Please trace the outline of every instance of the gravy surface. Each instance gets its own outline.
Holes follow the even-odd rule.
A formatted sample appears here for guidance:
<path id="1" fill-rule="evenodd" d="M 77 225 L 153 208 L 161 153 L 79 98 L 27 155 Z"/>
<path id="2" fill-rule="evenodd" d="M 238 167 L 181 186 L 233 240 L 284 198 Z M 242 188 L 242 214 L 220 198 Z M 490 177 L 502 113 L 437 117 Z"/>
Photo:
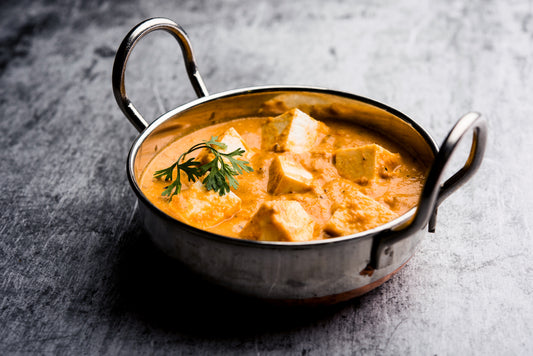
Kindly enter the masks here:
<path id="1" fill-rule="evenodd" d="M 320 130 L 312 148 L 303 152 L 266 150 L 263 136 L 265 127 L 272 118 L 252 117 L 222 123 L 200 129 L 176 140 L 163 149 L 146 167 L 140 178 L 140 188 L 149 200 L 162 211 L 175 218 L 209 231 L 232 237 L 252 239 L 259 239 L 260 232 L 248 234 L 245 228 L 264 204 L 270 201 L 297 201 L 313 222 L 312 239 L 321 239 L 343 235 L 372 228 L 400 216 L 415 206 L 418 202 L 427 169 L 394 142 L 378 133 L 351 123 L 336 121 L 322 121 L 327 130 Z M 229 217 L 213 226 L 204 226 L 184 217 L 176 207 L 176 195 L 172 202 L 161 194 L 170 183 L 161 179 L 153 177 L 154 172 L 172 165 L 180 155 L 194 145 L 213 136 L 220 136 L 231 128 L 235 129 L 247 146 L 248 150 L 244 159 L 248 161 L 255 171 L 236 176 L 240 187 L 231 190 L 240 200 L 240 208 Z M 394 155 L 395 162 L 392 171 L 385 166 L 373 179 L 353 179 L 347 174 L 340 175 L 341 168 L 340 157 L 342 149 L 362 147 L 367 145 L 376 145 Z M 271 165 L 280 157 L 293 163 L 313 175 L 308 189 L 293 191 L 275 192 L 269 185 Z M 182 193 L 192 184 L 183 179 Z M 217 208 L 207 204 L 200 209 L 208 210 Z M 273 222 L 268 225 L 256 225 L 268 230 Z M 289 242 L 299 240 L 288 237 Z M 198 151 L 186 157 L 194 157 Z M 348 219 L 350 228 L 346 230 Z"/>

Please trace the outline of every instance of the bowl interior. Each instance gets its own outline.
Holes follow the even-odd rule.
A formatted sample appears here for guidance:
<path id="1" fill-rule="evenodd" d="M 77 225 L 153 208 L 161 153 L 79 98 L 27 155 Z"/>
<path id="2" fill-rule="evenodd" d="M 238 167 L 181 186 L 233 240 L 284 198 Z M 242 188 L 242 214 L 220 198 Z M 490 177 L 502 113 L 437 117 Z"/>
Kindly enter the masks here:
<path id="1" fill-rule="evenodd" d="M 353 122 L 379 132 L 400 145 L 423 164 L 430 167 L 438 148 L 429 135 L 413 121 L 401 113 L 385 105 L 369 99 L 346 93 L 316 88 L 282 87 L 262 87 L 225 92 L 199 99 L 170 111 L 156 120 L 138 137 L 132 148 L 130 159 L 133 159 L 133 165 L 130 169 L 135 181 L 139 180 L 144 169 L 153 157 L 172 141 L 198 129 L 214 124 L 244 117 L 273 116 L 278 115 L 292 108 L 298 108 L 318 120 L 329 119 Z"/>

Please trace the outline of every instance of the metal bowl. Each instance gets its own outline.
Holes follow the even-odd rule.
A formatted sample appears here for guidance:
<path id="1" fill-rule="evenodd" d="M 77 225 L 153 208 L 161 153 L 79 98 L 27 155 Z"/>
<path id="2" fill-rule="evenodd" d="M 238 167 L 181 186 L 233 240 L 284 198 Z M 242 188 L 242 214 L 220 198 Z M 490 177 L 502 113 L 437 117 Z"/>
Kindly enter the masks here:
<path id="1" fill-rule="evenodd" d="M 427 132 L 414 121 L 396 110 L 378 102 L 353 94 L 320 88 L 295 86 L 266 86 L 240 89 L 209 95 L 197 68 L 189 40 L 182 28 L 170 20 L 162 18 L 153 18 L 140 23 L 127 34 L 117 52 L 113 70 L 113 88 L 116 100 L 125 115 L 140 133 L 132 145 L 127 162 L 127 173 L 132 188 L 138 198 L 140 215 L 143 225 L 155 244 L 168 255 L 179 260 L 187 267 L 209 281 L 238 293 L 278 302 L 298 304 L 335 303 L 361 295 L 381 285 L 406 264 L 424 235 L 426 226 L 431 233 L 435 229 L 437 209 L 440 203 L 470 178 L 481 164 L 486 142 L 486 123 L 478 113 L 468 113 L 457 122 L 439 148 Z M 138 181 L 143 170 L 151 159 L 170 142 L 199 128 L 241 117 L 274 115 L 294 106 L 312 112 L 313 117 L 348 121 L 376 130 L 393 139 L 430 168 L 418 206 L 392 221 L 373 229 L 352 235 L 310 242 L 268 242 L 243 240 L 219 235 L 192 227 L 165 214 L 151 203 L 140 189 Z M 136 43 L 145 35 L 156 30 L 163 30 L 170 33 L 180 44 L 191 83 L 199 98 L 166 113 L 148 125 L 126 95 L 124 79 L 127 60 Z M 473 132 L 470 154 L 464 166 L 441 185 L 443 171 L 462 137 Z"/>

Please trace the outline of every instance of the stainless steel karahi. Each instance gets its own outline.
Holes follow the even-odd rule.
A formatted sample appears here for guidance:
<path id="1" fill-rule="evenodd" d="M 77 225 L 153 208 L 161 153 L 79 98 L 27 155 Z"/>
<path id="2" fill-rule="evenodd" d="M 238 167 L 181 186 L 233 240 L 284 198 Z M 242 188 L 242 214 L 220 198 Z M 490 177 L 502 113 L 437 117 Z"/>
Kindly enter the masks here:
<path id="1" fill-rule="evenodd" d="M 113 90 L 118 104 L 125 115 L 140 133 L 132 145 L 127 162 L 127 173 L 131 185 L 138 198 L 140 216 L 144 227 L 158 248 L 207 280 L 241 294 L 285 303 L 334 303 L 361 295 L 384 283 L 408 261 L 425 234 L 425 229 L 434 232 L 438 205 L 473 175 L 481 164 L 486 142 L 487 131 L 485 122 L 478 113 L 468 113 L 457 122 L 439 148 L 427 132 L 414 121 L 396 110 L 378 102 L 348 93 L 320 88 L 296 86 L 264 86 L 227 91 L 213 95 L 209 94 L 198 71 L 189 40 L 182 28 L 172 21 L 164 18 L 153 18 L 140 23 L 127 34 L 117 51 L 113 71 Z M 418 206 L 389 223 L 361 233 L 324 240 L 298 243 L 290 242 L 266 242 L 242 240 L 210 233 L 185 224 L 163 213 L 148 200 L 139 187 L 138 180 L 146 164 L 169 142 L 201 127 L 241 117 L 279 115 L 275 110 L 294 107 L 310 110 L 317 119 L 324 117 L 354 122 L 385 133 L 431 167 Z M 186 69 L 193 87 L 199 98 L 165 113 L 149 125 L 127 97 L 124 84 L 125 68 L 129 56 L 136 43 L 147 34 L 158 29 L 168 32 L 179 42 L 184 56 Z M 472 143 L 469 156 L 464 166 L 442 184 L 443 171 L 462 137 L 472 132 Z"/>

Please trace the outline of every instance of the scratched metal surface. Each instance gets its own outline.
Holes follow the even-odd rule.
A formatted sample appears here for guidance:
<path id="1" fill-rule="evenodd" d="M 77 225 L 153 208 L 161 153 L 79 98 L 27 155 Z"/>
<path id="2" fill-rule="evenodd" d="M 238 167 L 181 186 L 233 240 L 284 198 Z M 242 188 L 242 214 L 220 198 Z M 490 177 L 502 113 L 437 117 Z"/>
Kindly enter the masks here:
<path id="1" fill-rule="evenodd" d="M 181 354 L 414 354 L 533 355 L 533 240 L 531 234 L 533 192 L 531 185 L 533 154 L 533 21 L 531 1 L 358 1 L 157 1 L 35 2 L 23 0 L 2 2 L 0 28 L 0 354 Z M 191 37 L 202 74 L 210 92 L 262 84 L 295 84 L 321 86 L 352 92 L 384 102 L 417 120 L 440 142 L 460 115 L 473 109 L 486 115 L 490 130 L 487 156 L 477 176 L 441 206 L 436 234 L 428 235 L 408 265 L 385 285 L 360 298 L 329 308 L 300 310 L 272 308 L 220 291 L 197 280 L 151 247 L 134 212 L 135 199 L 125 178 L 125 158 L 136 132 L 119 111 L 111 94 L 110 75 L 115 49 L 129 29 L 144 18 L 164 15 L 181 24 Z M 153 34 L 142 41 L 132 56 L 126 82 L 131 97 L 145 117 L 152 118 L 195 97 L 187 81 L 177 45 L 166 34 Z M 465 153 L 454 161 L 455 170 L 463 162 Z"/>

